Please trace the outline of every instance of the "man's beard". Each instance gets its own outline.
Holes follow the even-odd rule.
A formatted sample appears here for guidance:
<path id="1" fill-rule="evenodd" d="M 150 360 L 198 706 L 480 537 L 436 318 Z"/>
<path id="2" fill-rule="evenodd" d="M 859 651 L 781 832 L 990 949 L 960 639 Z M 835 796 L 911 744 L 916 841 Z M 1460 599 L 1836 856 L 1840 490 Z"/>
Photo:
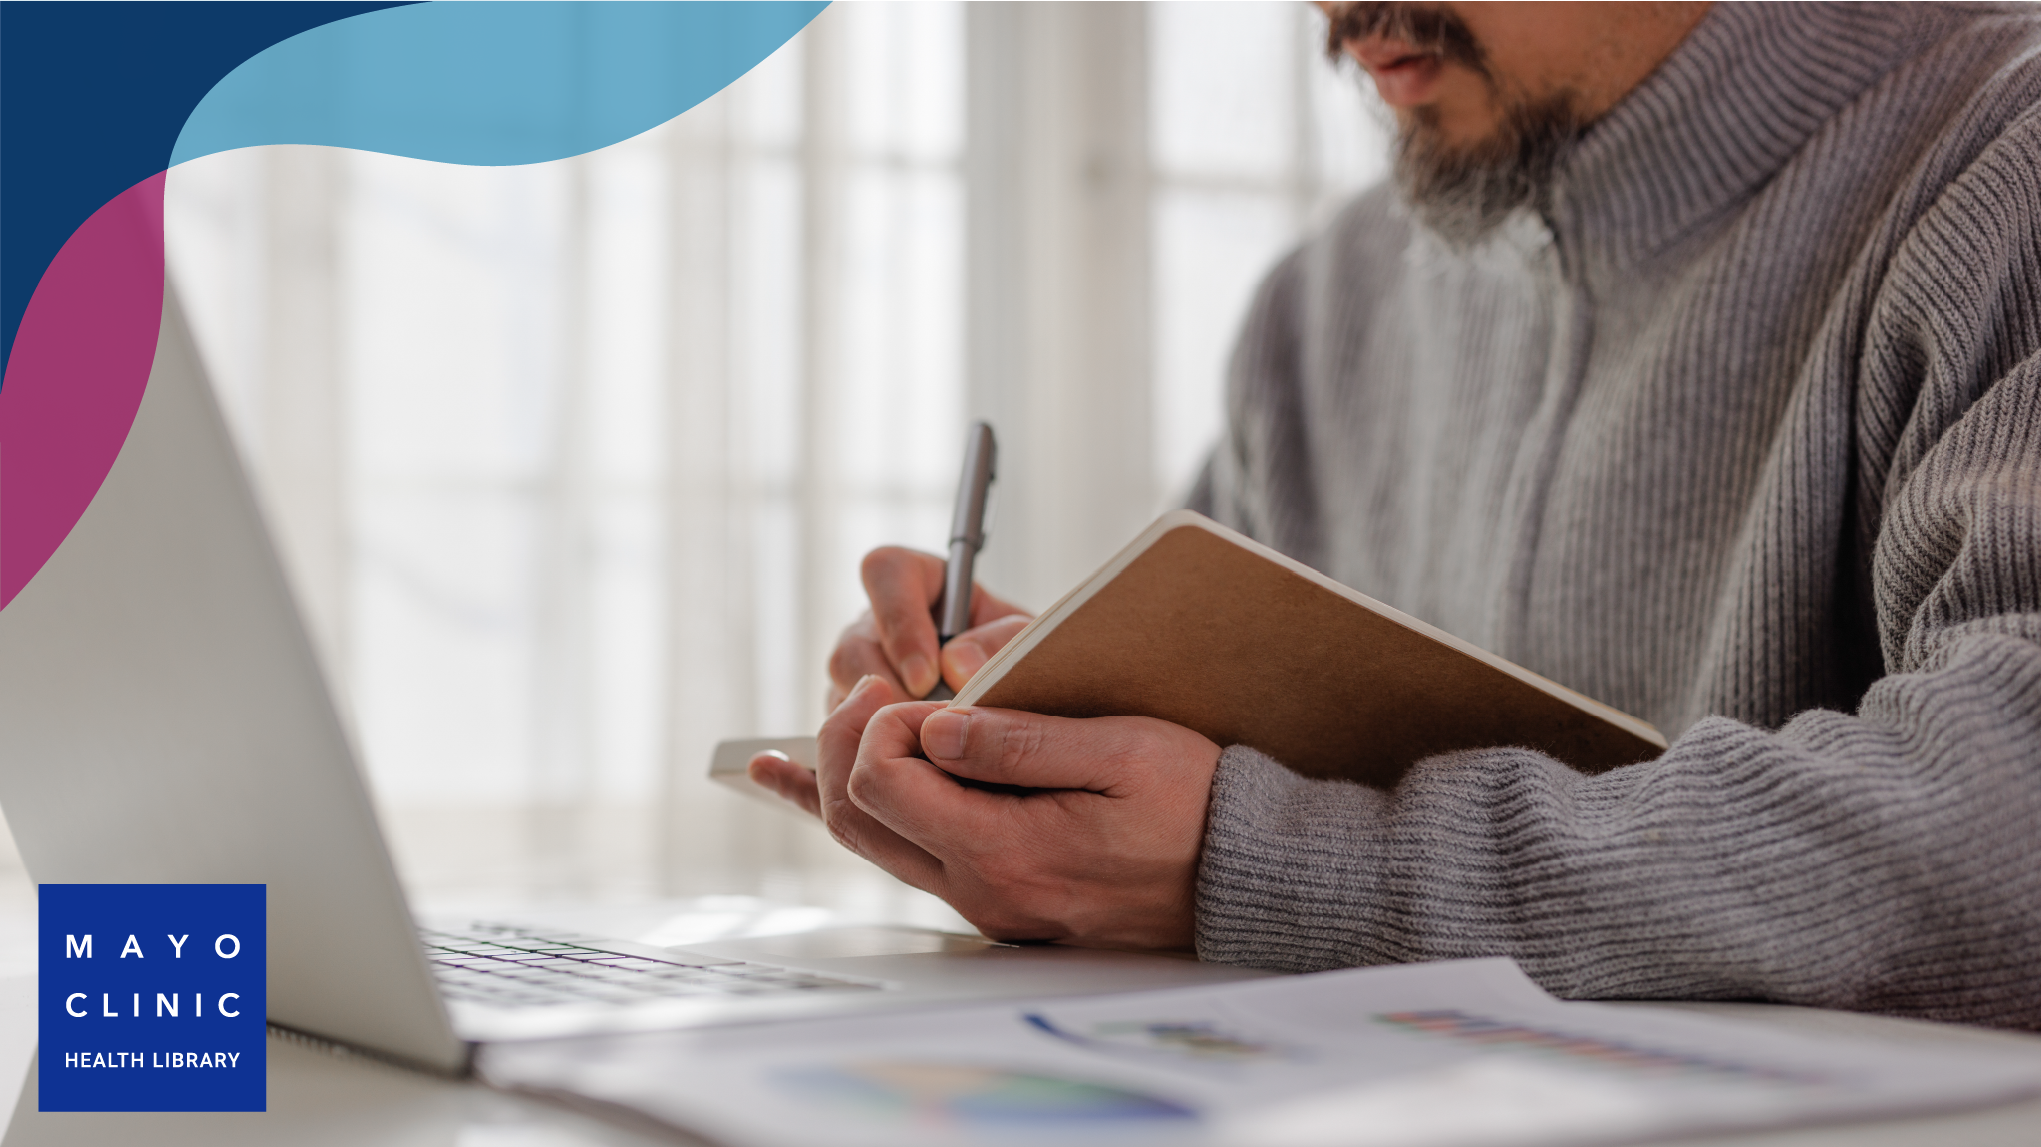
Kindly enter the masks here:
<path id="1" fill-rule="evenodd" d="M 1486 238 L 1517 210 L 1547 211 L 1555 170 L 1583 127 L 1569 92 L 1542 100 L 1503 100 L 1503 119 L 1493 133 L 1469 144 L 1446 143 L 1424 108 L 1402 122 L 1394 149 L 1393 176 L 1416 219 L 1452 246 L 1464 250 Z"/>
<path id="2" fill-rule="evenodd" d="M 1353 2 L 1330 6 L 1327 51 L 1335 61 L 1344 60 L 1343 44 L 1378 34 L 1402 41 L 1417 51 L 1472 70 L 1486 85 L 1501 114 L 1497 128 L 1481 139 L 1455 144 L 1444 139 L 1433 108 L 1419 108 L 1399 119 L 1392 174 L 1416 219 L 1456 249 L 1477 245 L 1519 209 L 1547 210 L 1555 168 L 1586 125 L 1570 90 L 1537 99 L 1503 89 L 1488 67 L 1485 50 L 1464 23 L 1449 9 L 1422 4 Z"/>

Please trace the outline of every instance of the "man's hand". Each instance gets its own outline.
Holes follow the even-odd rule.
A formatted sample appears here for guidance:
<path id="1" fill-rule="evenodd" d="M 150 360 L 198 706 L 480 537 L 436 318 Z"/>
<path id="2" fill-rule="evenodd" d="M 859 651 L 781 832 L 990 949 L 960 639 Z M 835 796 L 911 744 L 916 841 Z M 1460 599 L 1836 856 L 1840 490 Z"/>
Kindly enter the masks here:
<path id="1" fill-rule="evenodd" d="M 885 679 L 902 699 L 923 697 L 934 688 L 939 676 L 956 690 L 1032 619 L 1027 613 L 975 586 L 972 598 L 971 628 L 940 647 L 932 612 L 943 592 L 945 564 L 938 556 L 897 547 L 884 547 L 870 551 L 861 564 L 861 577 L 872 607 L 843 633 L 828 662 L 832 682 L 827 703 L 834 710 L 862 677 L 873 674 Z"/>
<path id="2" fill-rule="evenodd" d="M 1166 949 L 1191 947 L 1196 869 L 1219 746 L 1193 731 L 1153 718 L 1116 717 L 1074 720 L 992 709 L 949 709 L 936 702 L 893 703 L 898 693 L 888 680 L 867 676 L 829 718 L 820 733 L 820 769 L 814 774 L 781 758 L 763 755 L 751 761 L 751 777 L 822 818 L 835 839 L 907 882 L 942 897 L 990 938 L 1010 940 L 1061 940 L 1088 945 Z M 966 786 L 959 779 L 1031 790 L 1023 793 Z"/>

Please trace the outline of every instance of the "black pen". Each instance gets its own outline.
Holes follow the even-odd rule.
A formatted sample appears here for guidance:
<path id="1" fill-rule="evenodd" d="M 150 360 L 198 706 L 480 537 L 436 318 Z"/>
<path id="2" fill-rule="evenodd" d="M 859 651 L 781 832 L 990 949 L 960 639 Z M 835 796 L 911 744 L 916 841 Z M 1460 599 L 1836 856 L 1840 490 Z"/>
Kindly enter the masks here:
<path id="1" fill-rule="evenodd" d="M 938 681 L 925 700 L 950 700 L 956 695 L 941 677 L 940 647 L 970 627 L 975 559 L 986 540 L 985 523 L 990 487 L 995 476 L 996 442 L 991 426 L 983 420 L 973 423 L 967 432 L 963 466 L 953 511 L 943 594 L 934 611 L 939 635 Z"/>

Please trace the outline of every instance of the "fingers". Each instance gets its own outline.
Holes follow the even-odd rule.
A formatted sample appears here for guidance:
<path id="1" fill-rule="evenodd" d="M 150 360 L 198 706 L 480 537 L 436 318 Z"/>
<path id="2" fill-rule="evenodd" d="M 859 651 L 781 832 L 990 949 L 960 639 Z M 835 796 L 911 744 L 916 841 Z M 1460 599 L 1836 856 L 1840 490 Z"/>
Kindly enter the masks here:
<path id="1" fill-rule="evenodd" d="M 844 632 L 830 656 L 828 705 L 834 709 L 865 675 L 881 676 L 903 697 L 923 698 L 941 679 L 959 687 L 1026 624 L 1027 615 L 978 586 L 973 587 L 971 641 L 954 652 L 940 646 L 932 611 L 943 593 L 944 563 L 938 556 L 898 547 L 883 547 L 869 552 L 861 565 L 861 577 L 872 608 Z"/>
<path id="2" fill-rule="evenodd" d="M 845 789 L 848 798 L 896 841 L 938 865 L 937 883 L 927 884 L 987 935 L 1015 939 L 1059 939 L 1114 946 L 1167 947 L 1185 945 L 1191 934 L 1196 868 L 1219 746 L 1189 729 L 1146 718 L 1057 719 L 992 709 L 947 709 L 931 703 L 905 703 L 871 711 Z M 989 792 L 957 784 L 957 775 L 1049 788 L 1026 796 Z M 844 709 L 861 707 L 855 693 Z"/>
<path id="3" fill-rule="evenodd" d="M 897 681 L 909 697 L 921 698 L 937 684 L 938 635 L 931 611 L 942 592 L 944 563 L 933 555 L 896 547 L 883 547 L 869 552 L 861 565 L 861 577 L 869 599 L 880 649 Z"/>
<path id="4" fill-rule="evenodd" d="M 868 676 L 877 676 L 885 680 L 903 697 L 909 694 L 882 647 L 877 622 L 868 611 L 844 631 L 830 657 L 828 667 L 831 685 L 827 698 L 827 709 L 834 710 L 857 684 Z"/>
<path id="5" fill-rule="evenodd" d="M 933 715 L 944 711 L 938 703 L 894 705 L 875 713 L 867 727 L 854 768 L 847 779 L 847 796 L 880 824 L 934 856 L 955 857 L 994 842 L 1006 831 L 998 820 L 1016 798 L 979 791 L 958 784 L 956 778 L 917 756 L 918 732 Z"/>
<path id="6" fill-rule="evenodd" d="M 914 886 L 940 894 L 943 866 L 933 856 L 884 825 L 849 798 L 850 777 L 859 757 L 859 745 L 875 715 L 898 698 L 891 685 L 879 677 L 869 677 L 860 682 L 824 723 L 817 738 L 819 767 L 816 774 L 819 813 L 832 835 L 843 845 Z M 901 708 L 935 709 L 940 703 L 919 703 Z"/>
<path id="7" fill-rule="evenodd" d="M 749 763 L 748 774 L 753 781 L 818 818 L 821 814 L 819 788 L 815 774 L 779 752 L 763 752 L 753 757 Z"/>
<path id="8" fill-rule="evenodd" d="M 897 698 L 894 686 L 881 677 L 868 676 L 859 680 L 840 705 L 835 707 L 818 732 L 817 774 L 823 808 L 827 809 L 831 801 L 840 797 L 850 768 L 855 761 L 859 742 L 872 715 Z"/>
<path id="9" fill-rule="evenodd" d="M 942 648 L 941 662 L 944 679 L 955 690 L 960 690 L 969 679 L 1033 619 L 1023 613 L 1012 613 L 995 619 L 958 635 Z"/>
<path id="10" fill-rule="evenodd" d="M 1056 718 L 1009 710 L 969 707 L 946 709 L 930 716 L 920 727 L 921 743 L 929 761 L 947 772 L 975 780 L 1034 788 L 1087 790 L 1109 794 L 1128 780 L 1128 765 L 1166 759 L 1177 753 L 1196 751 L 1192 745 L 1176 745 L 1184 733 L 1200 742 L 1205 739 L 1169 723 L 1141 718 Z"/>

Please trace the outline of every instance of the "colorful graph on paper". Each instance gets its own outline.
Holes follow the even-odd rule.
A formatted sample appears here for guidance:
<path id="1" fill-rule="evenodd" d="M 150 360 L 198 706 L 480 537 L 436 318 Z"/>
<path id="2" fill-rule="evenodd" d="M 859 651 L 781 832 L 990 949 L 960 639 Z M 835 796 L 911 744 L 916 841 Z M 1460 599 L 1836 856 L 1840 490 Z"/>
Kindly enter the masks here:
<path id="1" fill-rule="evenodd" d="M 1039 1013 L 1023 1013 L 1023 1022 L 1040 1032 L 1067 1043 L 1105 1053 L 1155 1055 L 1194 1062 L 1236 1064 L 1303 1057 L 1299 1051 L 1225 1029 L 1211 1021 L 1166 1019 L 1115 1021 L 1093 1024 L 1080 1030 L 1072 1030 Z"/>
<path id="2" fill-rule="evenodd" d="M 1376 1016 L 1376 1021 L 1400 1029 L 1493 1048 L 1529 1050 L 1610 1068 L 1655 1073 L 1696 1073 L 1754 1082 L 1805 1085 L 1828 1083 L 1826 1077 L 1723 1058 L 1656 1048 L 1573 1032 L 1516 1023 L 1453 1009 L 1391 1012 Z"/>
<path id="3" fill-rule="evenodd" d="M 1199 1118 L 1193 1110 L 1167 1099 L 1110 1086 L 1026 1072 L 965 1065 L 907 1061 L 860 1061 L 794 1069 L 776 1073 L 775 1082 L 791 1097 L 813 1106 L 909 1125 L 1009 1132 L 1066 1130 L 1134 1125 L 1190 1124 Z"/>

